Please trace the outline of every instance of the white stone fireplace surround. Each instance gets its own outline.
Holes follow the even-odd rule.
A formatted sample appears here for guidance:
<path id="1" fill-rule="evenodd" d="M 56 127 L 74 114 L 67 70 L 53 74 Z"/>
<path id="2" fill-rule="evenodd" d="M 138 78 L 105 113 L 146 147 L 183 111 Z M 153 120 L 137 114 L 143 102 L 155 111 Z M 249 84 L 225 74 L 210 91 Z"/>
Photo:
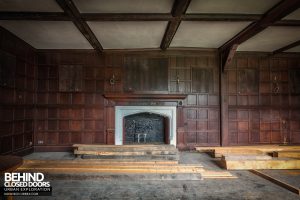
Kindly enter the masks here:
<path id="1" fill-rule="evenodd" d="M 149 113 L 158 114 L 168 118 L 169 120 L 169 127 L 170 125 L 169 132 L 169 143 L 172 145 L 176 146 L 176 106 L 116 106 L 115 109 L 115 145 L 123 145 L 123 122 L 124 117 L 128 116 L 129 115 L 147 112 Z"/>

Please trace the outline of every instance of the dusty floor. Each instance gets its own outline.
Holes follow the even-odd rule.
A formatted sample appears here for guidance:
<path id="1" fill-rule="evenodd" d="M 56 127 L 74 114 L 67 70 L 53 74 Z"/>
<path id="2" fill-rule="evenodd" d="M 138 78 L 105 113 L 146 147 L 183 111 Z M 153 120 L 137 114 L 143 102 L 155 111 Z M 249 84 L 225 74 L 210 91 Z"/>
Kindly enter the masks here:
<path id="1" fill-rule="evenodd" d="M 234 179 L 179 180 L 182 178 L 168 178 L 163 180 L 158 176 L 150 181 L 151 177 L 138 175 L 128 176 L 107 175 L 99 176 L 88 175 L 84 174 L 80 176 L 72 174 L 65 176 L 52 176 L 46 177 L 50 181 L 53 188 L 53 196 L 49 197 L 15 197 L 16 200 L 31 199 L 40 199 L 77 200 L 115 199 L 202 199 L 214 200 L 219 199 L 235 199 L 240 200 L 245 199 L 249 200 L 256 199 L 269 200 L 280 200 L 299 199 L 299 196 L 247 171 L 234 171 L 233 174 L 238 177 Z M 206 169 L 217 170 L 221 170 L 207 154 L 180 152 L 180 163 L 201 163 Z M 75 159 L 70 153 L 35 153 L 25 157 L 25 159 Z M 300 184 L 299 171 L 294 173 L 289 172 L 291 176 L 287 179 L 298 187 Z M 278 175 L 286 178 L 283 173 Z M 277 173 L 274 171 L 269 173 Z"/>

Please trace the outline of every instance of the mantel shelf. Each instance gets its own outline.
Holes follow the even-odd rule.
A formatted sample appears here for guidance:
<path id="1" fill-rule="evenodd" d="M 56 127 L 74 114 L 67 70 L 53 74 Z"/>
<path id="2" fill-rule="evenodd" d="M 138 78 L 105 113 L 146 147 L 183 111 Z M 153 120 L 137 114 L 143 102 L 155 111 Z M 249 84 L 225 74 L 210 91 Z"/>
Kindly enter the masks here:
<path id="1" fill-rule="evenodd" d="M 104 97 L 108 99 L 115 99 L 113 100 L 122 99 L 152 99 L 169 100 L 182 100 L 186 98 L 188 96 L 185 94 L 140 94 L 134 93 L 134 94 L 112 93 L 107 93 L 109 94 L 104 94 Z"/>

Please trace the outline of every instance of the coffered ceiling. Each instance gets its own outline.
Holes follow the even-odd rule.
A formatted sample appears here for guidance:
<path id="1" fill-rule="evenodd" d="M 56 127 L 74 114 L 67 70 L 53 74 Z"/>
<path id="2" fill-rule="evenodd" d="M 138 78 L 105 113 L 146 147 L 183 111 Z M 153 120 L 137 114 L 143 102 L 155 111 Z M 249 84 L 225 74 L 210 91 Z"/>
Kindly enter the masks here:
<path id="1" fill-rule="evenodd" d="M 285 52 L 299 52 L 300 28 L 300 1 L 288 0 L 197 0 L 42 0 L 0 0 L 0 25 L 37 49 L 94 49 L 101 51 L 116 49 L 148 49 L 197 48 L 213 48 L 218 49 L 222 52 L 228 52 L 234 45 L 238 45 L 237 51 L 259 51 L 280 53 L 281 49 Z"/>

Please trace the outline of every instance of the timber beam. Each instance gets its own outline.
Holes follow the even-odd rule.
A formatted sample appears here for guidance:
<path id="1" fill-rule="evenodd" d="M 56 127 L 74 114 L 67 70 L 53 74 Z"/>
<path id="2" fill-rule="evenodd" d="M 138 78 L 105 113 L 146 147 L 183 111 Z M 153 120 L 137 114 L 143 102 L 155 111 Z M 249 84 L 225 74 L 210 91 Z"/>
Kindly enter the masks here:
<path id="1" fill-rule="evenodd" d="M 263 15 L 261 19 L 257 21 L 252 23 L 243 30 L 236 35 L 220 47 L 219 46 L 219 51 L 221 52 L 226 51 L 226 50 L 231 48 L 233 45 L 242 43 L 249 39 L 269 26 L 280 20 L 300 7 L 300 1 L 290 0 L 283 0 L 280 2 Z"/>
<path id="2" fill-rule="evenodd" d="M 297 41 L 292 43 L 288 45 L 278 49 L 272 52 L 274 53 L 272 53 L 273 55 L 284 52 L 285 51 L 300 45 L 300 40 Z"/>
<path id="3" fill-rule="evenodd" d="M 220 62 L 222 71 L 224 71 L 226 63 L 227 63 L 229 59 L 233 58 L 228 56 L 233 55 L 236 50 L 237 45 L 238 45 L 246 41 L 252 37 L 283 18 L 300 7 L 300 1 L 288 0 L 282 0 L 282 1 L 272 8 L 267 12 L 258 20 L 252 23 L 243 30 L 236 35 L 220 47 L 218 48 L 220 56 Z"/>
<path id="4" fill-rule="evenodd" d="M 86 22 L 86 21 L 83 20 L 79 11 L 76 7 L 72 0 L 55 0 L 64 11 L 71 19 L 75 25 L 83 35 L 89 42 L 93 48 L 100 52 L 102 52 L 103 49 L 100 43 L 90 28 Z"/>
<path id="5" fill-rule="evenodd" d="M 161 43 L 160 47 L 162 50 L 166 50 L 170 45 L 173 38 L 181 22 L 181 17 L 186 11 L 189 5 L 191 0 L 175 0 L 172 11 L 172 16 L 173 16 L 175 20 L 169 22 L 166 30 Z"/>

